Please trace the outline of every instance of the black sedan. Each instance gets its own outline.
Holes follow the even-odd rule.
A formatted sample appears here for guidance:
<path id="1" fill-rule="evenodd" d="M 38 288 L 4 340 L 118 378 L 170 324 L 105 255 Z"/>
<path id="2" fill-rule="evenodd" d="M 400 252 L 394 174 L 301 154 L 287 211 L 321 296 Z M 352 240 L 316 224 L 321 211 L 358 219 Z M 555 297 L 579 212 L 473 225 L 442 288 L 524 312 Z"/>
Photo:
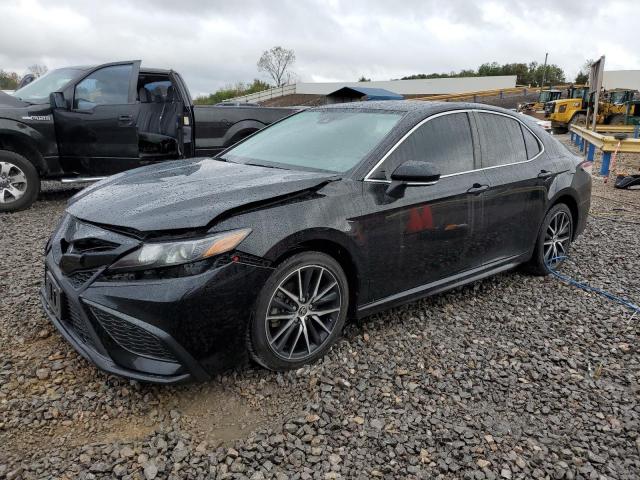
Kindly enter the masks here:
<path id="1" fill-rule="evenodd" d="M 295 368 L 322 357 L 339 336 L 347 318 L 365 316 L 384 308 L 449 289 L 524 264 L 534 274 L 546 274 L 566 258 L 571 243 L 585 227 L 591 192 L 590 164 L 582 161 L 526 117 L 496 108 L 474 104 L 386 101 L 319 107 L 295 114 L 251 136 L 215 158 L 183 160 L 146 167 L 110 177 L 75 195 L 46 248 L 46 271 L 41 300 L 51 320 L 80 353 L 106 371 L 141 380 L 165 383 L 204 378 L 249 357 L 273 371 Z"/>

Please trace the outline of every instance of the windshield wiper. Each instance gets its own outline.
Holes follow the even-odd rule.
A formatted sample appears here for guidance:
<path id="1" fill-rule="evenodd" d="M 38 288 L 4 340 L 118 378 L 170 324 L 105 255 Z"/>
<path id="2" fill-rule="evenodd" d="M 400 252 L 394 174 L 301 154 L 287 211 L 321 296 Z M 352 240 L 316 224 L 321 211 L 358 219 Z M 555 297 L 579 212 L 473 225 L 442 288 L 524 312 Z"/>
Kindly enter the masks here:
<path id="1" fill-rule="evenodd" d="M 267 168 L 279 169 L 290 170 L 290 169 L 273 165 L 269 165 L 254 163 L 244 163 L 244 165 L 255 166 Z"/>

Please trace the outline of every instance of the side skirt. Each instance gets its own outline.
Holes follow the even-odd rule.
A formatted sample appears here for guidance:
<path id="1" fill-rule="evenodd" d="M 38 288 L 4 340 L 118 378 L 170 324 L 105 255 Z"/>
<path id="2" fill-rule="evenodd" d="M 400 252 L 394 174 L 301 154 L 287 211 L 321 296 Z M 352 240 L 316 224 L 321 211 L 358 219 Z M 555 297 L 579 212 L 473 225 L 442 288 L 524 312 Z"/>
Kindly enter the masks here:
<path id="1" fill-rule="evenodd" d="M 369 303 L 358 307 L 356 314 L 356 318 L 362 318 L 386 309 L 408 303 L 421 298 L 433 295 L 494 275 L 514 268 L 530 258 L 530 254 L 525 254 L 520 256 L 512 257 L 480 267 L 462 272 L 455 275 L 410 289 Z"/>

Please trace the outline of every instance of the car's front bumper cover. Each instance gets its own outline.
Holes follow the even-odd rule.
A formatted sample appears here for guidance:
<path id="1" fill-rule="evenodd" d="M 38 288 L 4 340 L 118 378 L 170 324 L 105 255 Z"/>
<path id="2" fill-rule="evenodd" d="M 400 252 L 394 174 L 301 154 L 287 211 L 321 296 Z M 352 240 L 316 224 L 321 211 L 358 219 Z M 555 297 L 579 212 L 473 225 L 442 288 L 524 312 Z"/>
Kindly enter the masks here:
<path id="1" fill-rule="evenodd" d="M 105 371 L 144 382 L 175 383 L 191 380 L 201 381 L 210 378 L 211 373 L 234 366 L 246 359 L 244 335 L 256 295 L 271 269 L 243 263 L 228 263 L 195 276 L 158 280 L 132 281 L 103 281 L 100 269 L 79 285 L 62 273 L 49 252 L 46 259 L 46 270 L 55 280 L 61 292 L 60 316 L 47 304 L 44 287 L 41 291 L 41 299 L 45 312 L 56 327 L 81 355 Z"/>

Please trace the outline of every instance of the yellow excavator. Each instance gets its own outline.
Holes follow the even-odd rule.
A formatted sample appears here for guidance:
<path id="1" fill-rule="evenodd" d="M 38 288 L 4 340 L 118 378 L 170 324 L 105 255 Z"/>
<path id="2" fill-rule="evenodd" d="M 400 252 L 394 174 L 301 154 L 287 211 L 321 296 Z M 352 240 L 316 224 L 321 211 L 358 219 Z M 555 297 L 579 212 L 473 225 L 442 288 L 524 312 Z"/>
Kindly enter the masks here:
<path id="1" fill-rule="evenodd" d="M 543 111 L 545 105 L 548 102 L 560 99 L 562 95 L 562 90 L 550 89 L 548 90 L 540 91 L 537 101 L 533 102 L 523 103 L 518 105 L 517 110 L 518 112 L 529 113 L 529 114 Z"/>
<path id="2" fill-rule="evenodd" d="M 568 98 L 548 102 L 544 107 L 545 115 L 551 122 L 553 133 L 566 133 L 570 125 L 587 125 L 587 112 L 593 108 L 594 102 L 594 94 L 589 95 L 589 87 L 569 87 Z M 632 100 L 636 91 L 627 89 L 614 89 L 607 91 L 603 91 L 599 100 L 599 107 L 597 119 L 597 124 L 624 124 L 626 104 Z"/>

